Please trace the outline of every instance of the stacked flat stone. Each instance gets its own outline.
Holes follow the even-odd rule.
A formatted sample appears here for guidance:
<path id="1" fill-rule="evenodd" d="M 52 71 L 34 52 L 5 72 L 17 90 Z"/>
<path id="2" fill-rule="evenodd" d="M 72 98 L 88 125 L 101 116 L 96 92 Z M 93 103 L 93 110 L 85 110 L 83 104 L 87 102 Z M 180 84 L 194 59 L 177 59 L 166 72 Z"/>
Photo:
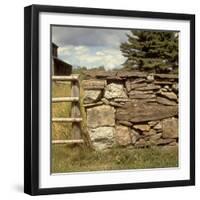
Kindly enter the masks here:
<path id="1" fill-rule="evenodd" d="M 84 97 L 83 101 L 87 117 L 87 128 L 92 142 L 95 149 L 100 150 L 110 148 L 114 146 L 132 147 L 141 148 L 139 147 L 160 146 L 173 146 L 178 145 L 178 76 L 175 74 L 151 74 L 140 72 L 101 72 L 103 71 L 92 74 L 87 74 L 87 80 L 83 80 L 81 84 L 84 90 Z"/>

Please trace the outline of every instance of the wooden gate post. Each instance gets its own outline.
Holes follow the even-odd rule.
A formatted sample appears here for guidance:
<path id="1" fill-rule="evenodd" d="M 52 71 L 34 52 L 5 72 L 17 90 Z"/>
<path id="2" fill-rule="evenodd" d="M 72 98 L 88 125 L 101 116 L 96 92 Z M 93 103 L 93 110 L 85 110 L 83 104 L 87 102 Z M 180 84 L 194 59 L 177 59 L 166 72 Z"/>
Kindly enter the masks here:
<path id="1" fill-rule="evenodd" d="M 72 122 L 72 139 L 77 140 L 77 139 L 81 139 L 81 127 L 80 122 Z M 72 103 L 71 112 L 71 118 L 79 118 L 81 117 L 80 106 L 80 100 L 78 101 L 72 102 L 71 105 Z M 80 98 L 80 90 L 79 79 L 71 81 L 71 95 L 72 97 L 76 97 Z"/>

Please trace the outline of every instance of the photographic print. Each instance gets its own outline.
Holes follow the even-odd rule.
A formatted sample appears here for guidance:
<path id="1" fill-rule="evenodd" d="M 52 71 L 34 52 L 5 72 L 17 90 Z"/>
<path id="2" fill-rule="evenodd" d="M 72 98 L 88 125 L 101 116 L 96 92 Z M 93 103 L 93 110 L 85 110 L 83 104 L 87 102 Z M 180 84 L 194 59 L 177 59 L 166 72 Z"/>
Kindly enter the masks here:
<path id="1" fill-rule="evenodd" d="M 51 25 L 52 46 L 51 50 L 52 54 L 52 105 L 52 152 L 51 156 L 52 162 L 51 173 L 74 172 L 80 172 L 137 169 L 165 168 L 178 167 L 178 142 L 179 138 L 178 131 L 178 112 L 179 98 L 178 75 L 179 67 L 178 56 L 179 50 L 178 46 L 179 32 L 176 31 L 102 28 L 98 27 L 76 27 Z"/>
<path id="2" fill-rule="evenodd" d="M 24 192 L 31 195 L 70 193 L 165 187 L 195 185 L 195 21 L 195 16 L 190 14 L 165 13 L 153 12 L 55 6 L 32 5 L 25 8 L 24 35 L 24 69 L 25 73 L 24 92 Z"/>

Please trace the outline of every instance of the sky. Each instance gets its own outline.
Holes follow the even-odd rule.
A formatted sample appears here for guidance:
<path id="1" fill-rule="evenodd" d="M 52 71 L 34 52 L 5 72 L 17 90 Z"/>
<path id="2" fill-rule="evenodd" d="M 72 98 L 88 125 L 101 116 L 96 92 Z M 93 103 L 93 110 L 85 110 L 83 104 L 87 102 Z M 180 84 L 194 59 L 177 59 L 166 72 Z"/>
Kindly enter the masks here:
<path id="1" fill-rule="evenodd" d="M 130 32 L 127 30 L 113 29 L 109 29 L 95 28 L 58 26 L 52 26 L 52 40 L 55 44 L 59 46 L 58 51 L 58 57 L 66 62 L 75 66 L 84 66 L 90 69 L 95 67 L 104 66 L 106 70 L 111 70 L 115 68 L 119 68 L 125 62 L 126 58 L 121 54 L 120 47 L 121 42 L 126 42 L 127 38 L 126 34 Z"/>

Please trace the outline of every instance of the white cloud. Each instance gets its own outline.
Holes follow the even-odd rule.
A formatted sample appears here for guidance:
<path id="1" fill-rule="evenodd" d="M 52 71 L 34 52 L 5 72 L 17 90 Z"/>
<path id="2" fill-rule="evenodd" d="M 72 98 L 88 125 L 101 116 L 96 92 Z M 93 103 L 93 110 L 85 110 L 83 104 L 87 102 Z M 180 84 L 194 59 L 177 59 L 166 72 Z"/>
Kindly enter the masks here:
<path id="1" fill-rule="evenodd" d="M 103 28 L 81 27 L 53 26 L 52 31 L 52 41 L 56 43 L 59 46 L 58 51 L 58 56 L 65 61 L 75 66 L 84 66 L 88 68 L 103 66 L 108 70 L 113 68 L 120 67 L 122 63 L 124 63 L 125 59 L 122 55 L 120 51 L 119 47 L 122 42 L 127 40 L 126 34 L 130 31 L 123 29 L 113 29 Z"/>
<path id="2" fill-rule="evenodd" d="M 122 55 L 119 49 L 115 48 L 96 47 L 80 46 L 76 46 L 70 45 L 58 49 L 58 56 L 65 61 L 75 66 L 84 66 L 88 68 L 88 69 L 91 68 L 95 67 L 104 66 L 106 70 L 112 70 L 112 69 L 120 67 L 121 65 L 125 60 L 125 59 Z"/>

